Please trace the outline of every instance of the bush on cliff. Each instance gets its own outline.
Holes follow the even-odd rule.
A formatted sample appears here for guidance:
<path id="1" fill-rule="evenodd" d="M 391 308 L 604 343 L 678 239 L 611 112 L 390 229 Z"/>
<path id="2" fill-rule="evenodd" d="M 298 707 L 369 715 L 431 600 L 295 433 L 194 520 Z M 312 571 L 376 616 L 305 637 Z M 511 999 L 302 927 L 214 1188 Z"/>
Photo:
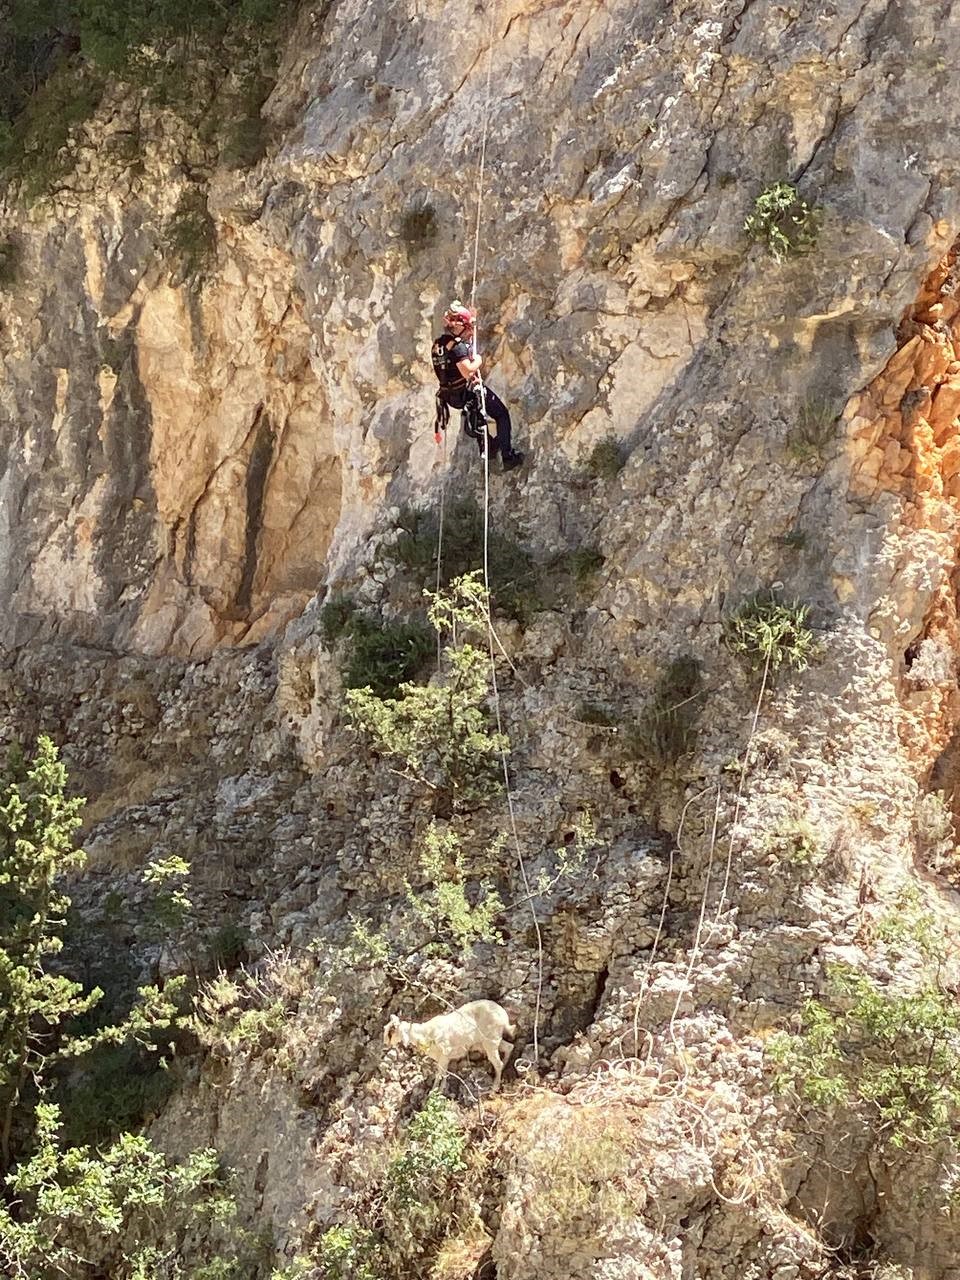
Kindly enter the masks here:
<path id="1" fill-rule="evenodd" d="M 81 868 L 85 855 L 74 843 L 83 801 L 68 796 L 66 771 L 50 738 L 40 737 L 32 760 L 15 749 L 0 773 L 0 1273 L 6 1276 L 105 1275 L 125 1280 L 168 1272 L 183 1254 L 176 1230 L 202 1225 L 218 1237 L 223 1258 L 236 1265 L 260 1247 L 231 1221 L 236 1211 L 213 1150 L 197 1151 L 179 1164 L 155 1150 L 148 1138 L 114 1130 L 105 1098 L 91 1099 L 82 1069 L 91 1056 L 126 1048 L 128 1069 L 141 1050 L 157 1050 L 175 1021 L 182 983 L 173 980 L 163 989 L 141 988 L 139 1002 L 120 1020 L 97 1024 L 95 1012 L 103 993 L 97 987 L 89 991 L 62 970 L 63 925 L 71 902 L 62 887 L 65 877 Z M 62 1090 L 66 1105 L 81 1108 L 69 1127 L 105 1145 L 67 1145 L 63 1109 L 49 1100 L 59 1084 L 68 1079 L 73 1087 Z M 134 1112 L 145 1102 L 137 1089 L 122 1102 Z M 109 1076 L 99 1075 L 99 1085 L 108 1087 Z"/>
<path id="2" fill-rule="evenodd" d="M 370 688 L 378 698 L 394 696 L 402 684 L 414 680 L 422 671 L 428 659 L 435 651 L 434 632 L 418 618 L 394 621 L 379 619 L 362 611 L 352 597 L 337 593 L 321 609 L 321 629 L 327 646 L 339 646 L 341 678 L 347 689 Z"/>
<path id="3" fill-rule="evenodd" d="M 95 112 L 109 77 L 116 77 L 137 88 L 149 90 L 156 102 L 171 107 L 198 126 L 216 102 L 224 162 L 233 167 L 255 162 L 262 148 L 261 106 L 273 84 L 280 39 L 297 4 L 293 0 L 113 0 L 9 0 L 7 25 L 0 35 L 0 51 L 7 73 L 0 88 L 0 170 L 20 182 L 28 200 L 48 193 L 73 166 L 80 125 Z"/>
<path id="4" fill-rule="evenodd" d="M 822 220 L 822 212 L 801 197 L 796 187 L 789 182 L 777 182 L 764 189 L 756 198 L 753 210 L 744 222 L 744 230 L 750 239 L 762 243 L 773 258 L 778 262 L 810 251 L 816 244 Z"/>
<path id="5" fill-rule="evenodd" d="M 488 654 L 464 638 L 486 626 L 486 596 L 477 574 L 455 580 L 449 593 L 434 594 L 428 615 L 437 633 L 458 636 L 445 647 L 441 674 L 429 685 L 400 684 L 397 697 L 382 697 L 370 686 L 348 690 L 347 708 L 353 727 L 367 735 L 376 749 L 401 763 L 403 775 L 417 782 L 453 808 L 485 798 L 500 787 L 501 752 L 507 748 L 506 736 L 494 730 L 486 703 L 490 694 Z"/>
<path id="6" fill-rule="evenodd" d="M 527 623 L 533 613 L 545 607 L 547 595 L 543 572 L 526 550 L 503 531 L 490 528 L 488 532 L 489 575 L 494 606 L 522 623 Z M 457 579 L 474 570 L 480 561 L 484 540 L 483 511 L 470 496 L 449 500 L 444 513 L 440 587 L 447 588 Z M 422 509 L 408 506 L 401 510 L 399 519 L 400 535 L 392 550 L 393 558 L 413 574 L 424 588 L 435 583 L 440 517 L 439 508 Z"/>
<path id="7" fill-rule="evenodd" d="M 808 624 L 809 606 L 782 600 L 773 590 L 759 592 L 745 600 L 723 618 L 723 636 L 728 649 L 742 657 L 752 669 L 775 672 L 782 666 L 803 672 L 817 653 L 816 637 Z"/>
<path id="8" fill-rule="evenodd" d="M 879 1139 L 893 1148 L 927 1146 L 960 1134 L 960 1016 L 953 999 L 932 983 L 922 982 L 908 990 L 891 990 L 847 966 L 836 966 L 831 973 L 829 999 L 809 999 L 802 1008 L 800 1034 L 783 1033 L 771 1042 L 770 1055 L 779 1068 L 781 1084 L 792 1083 L 807 1101 L 822 1108 L 859 1104 L 871 1115 Z"/>

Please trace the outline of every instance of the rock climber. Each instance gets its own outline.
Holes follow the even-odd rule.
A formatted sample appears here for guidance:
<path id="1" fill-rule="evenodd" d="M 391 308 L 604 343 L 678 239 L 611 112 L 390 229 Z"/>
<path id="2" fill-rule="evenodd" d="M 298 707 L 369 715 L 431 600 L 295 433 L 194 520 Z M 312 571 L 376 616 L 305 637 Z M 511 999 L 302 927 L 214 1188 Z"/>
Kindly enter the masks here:
<path id="1" fill-rule="evenodd" d="M 490 457 L 500 454 L 503 471 L 509 471 L 521 465 L 525 455 L 512 447 L 510 414 L 502 400 L 489 387 L 482 383 L 479 375 L 482 359 L 473 349 L 475 315 L 471 309 L 458 300 L 453 300 L 445 311 L 443 318 L 444 331 L 433 343 L 431 353 L 433 366 L 439 382 L 435 431 L 439 443 L 447 425 L 451 408 L 461 410 L 464 427 L 468 435 L 476 439 L 482 456 L 484 451 L 484 435 L 488 440 Z M 493 431 L 487 426 L 487 419 L 492 419 L 495 425 Z"/>

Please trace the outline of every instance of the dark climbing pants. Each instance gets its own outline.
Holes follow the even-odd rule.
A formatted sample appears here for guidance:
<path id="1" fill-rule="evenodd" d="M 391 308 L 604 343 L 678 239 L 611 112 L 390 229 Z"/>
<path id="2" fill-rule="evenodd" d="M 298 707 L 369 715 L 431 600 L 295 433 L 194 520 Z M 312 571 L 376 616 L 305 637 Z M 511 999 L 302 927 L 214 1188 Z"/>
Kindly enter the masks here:
<path id="1" fill-rule="evenodd" d="M 512 426 L 509 412 L 505 404 L 486 384 L 484 390 L 484 405 L 486 418 L 493 420 L 496 425 L 496 437 L 487 433 L 490 456 L 494 457 L 499 453 L 504 459 L 512 456 Z M 479 411 L 473 407 L 479 397 L 471 389 L 444 392 L 444 399 L 451 408 L 460 409 L 463 415 L 463 423 L 469 434 L 475 434 L 480 452 L 483 453 L 483 442 L 479 427 Z M 472 420 L 476 422 L 476 433 L 470 430 Z"/>

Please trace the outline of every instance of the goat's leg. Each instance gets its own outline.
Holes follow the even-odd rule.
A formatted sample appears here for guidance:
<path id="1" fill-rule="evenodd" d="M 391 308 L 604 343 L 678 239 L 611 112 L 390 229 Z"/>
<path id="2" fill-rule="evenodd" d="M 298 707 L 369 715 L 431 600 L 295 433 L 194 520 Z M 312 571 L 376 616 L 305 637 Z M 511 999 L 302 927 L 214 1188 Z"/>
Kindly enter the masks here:
<path id="1" fill-rule="evenodd" d="M 486 1042 L 483 1046 L 484 1052 L 494 1069 L 494 1081 L 492 1091 L 497 1093 L 500 1089 L 502 1072 L 504 1064 L 499 1055 L 497 1046 L 490 1042 Z"/>

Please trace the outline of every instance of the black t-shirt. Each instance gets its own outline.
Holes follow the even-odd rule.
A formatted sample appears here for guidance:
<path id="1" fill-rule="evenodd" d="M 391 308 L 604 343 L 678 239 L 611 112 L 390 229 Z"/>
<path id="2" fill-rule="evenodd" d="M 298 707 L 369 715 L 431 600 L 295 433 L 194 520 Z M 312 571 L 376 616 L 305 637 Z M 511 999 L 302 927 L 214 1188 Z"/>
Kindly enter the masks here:
<path id="1" fill-rule="evenodd" d="M 433 366 L 441 387 L 459 387 L 465 385 L 465 380 L 457 367 L 457 362 L 470 358 L 471 352 L 469 343 L 455 338 L 451 335 L 444 333 L 434 341 L 431 352 Z"/>

